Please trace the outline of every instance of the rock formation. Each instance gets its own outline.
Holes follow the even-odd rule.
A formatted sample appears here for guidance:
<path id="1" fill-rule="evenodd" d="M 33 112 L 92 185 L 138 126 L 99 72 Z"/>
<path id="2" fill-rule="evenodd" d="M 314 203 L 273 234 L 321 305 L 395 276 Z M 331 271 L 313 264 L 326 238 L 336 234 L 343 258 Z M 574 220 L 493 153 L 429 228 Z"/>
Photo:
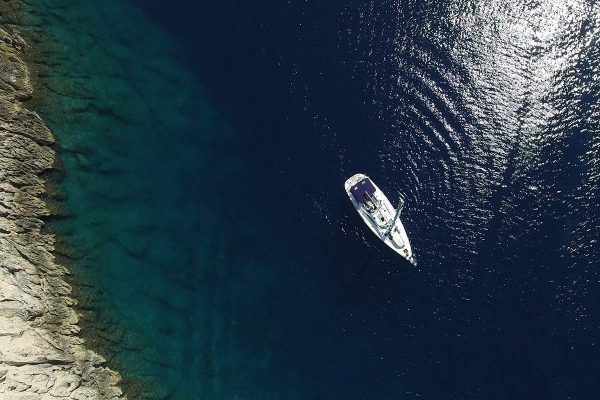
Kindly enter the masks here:
<path id="1" fill-rule="evenodd" d="M 124 397 L 118 385 L 120 379 L 119 374 L 103 366 L 105 359 L 85 347 L 78 335 L 78 317 L 72 306 L 76 302 L 70 297 L 71 289 L 63 278 L 67 271 L 56 263 L 53 254 L 55 237 L 42 231 L 43 217 L 50 214 L 41 197 L 45 192 L 42 174 L 53 167 L 56 155 L 52 148 L 53 140 L 52 134 L 36 113 L 26 109 L 23 102 L 31 97 L 32 93 L 28 70 L 21 56 L 25 43 L 18 33 L 0 29 L 0 398 L 8 400 L 43 399 L 120 399 Z"/>

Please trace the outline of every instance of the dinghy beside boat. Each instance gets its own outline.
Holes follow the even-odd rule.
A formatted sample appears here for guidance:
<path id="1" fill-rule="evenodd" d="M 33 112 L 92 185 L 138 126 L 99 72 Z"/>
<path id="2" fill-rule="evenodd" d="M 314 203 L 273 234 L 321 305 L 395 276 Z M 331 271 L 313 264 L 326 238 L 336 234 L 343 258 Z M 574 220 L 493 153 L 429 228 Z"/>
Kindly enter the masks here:
<path id="1" fill-rule="evenodd" d="M 404 227 L 400 219 L 400 216 L 404 201 L 401 197 L 398 208 L 394 209 L 391 203 L 382 191 L 372 182 L 370 178 L 363 174 L 355 174 L 346 181 L 344 186 L 349 197 L 359 214 L 367 225 L 386 245 L 399 254 L 411 263 L 416 266 L 416 260 L 413 253 Z"/>

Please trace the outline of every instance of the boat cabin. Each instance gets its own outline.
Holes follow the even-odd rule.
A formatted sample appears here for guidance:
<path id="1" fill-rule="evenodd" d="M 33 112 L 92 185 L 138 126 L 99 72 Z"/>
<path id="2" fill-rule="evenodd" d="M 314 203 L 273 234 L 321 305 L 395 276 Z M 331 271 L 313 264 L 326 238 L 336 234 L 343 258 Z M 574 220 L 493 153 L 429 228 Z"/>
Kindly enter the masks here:
<path id="1" fill-rule="evenodd" d="M 368 208 L 372 210 L 377 206 L 375 198 L 373 196 L 377 190 L 369 178 L 364 178 L 349 189 L 356 201 L 364 205 Z"/>

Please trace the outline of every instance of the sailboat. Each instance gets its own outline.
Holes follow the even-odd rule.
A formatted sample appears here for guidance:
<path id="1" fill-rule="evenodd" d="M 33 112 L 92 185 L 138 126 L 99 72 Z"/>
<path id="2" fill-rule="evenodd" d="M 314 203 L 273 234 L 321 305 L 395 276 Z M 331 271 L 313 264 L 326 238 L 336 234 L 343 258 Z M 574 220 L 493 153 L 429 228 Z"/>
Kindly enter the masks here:
<path id="1" fill-rule="evenodd" d="M 404 204 L 404 199 L 400 197 L 398 208 L 394 209 L 391 203 L 386 196 L 369 177 L 363 174 L 355 174 L 346 181 L 344 186 L 347 193 L 354 206 L 364 221 L 380 240 L 397 253 L 416 266 L 416 260 L 414 255 L 405 229 L 400 219 L 401 212 Z"/>

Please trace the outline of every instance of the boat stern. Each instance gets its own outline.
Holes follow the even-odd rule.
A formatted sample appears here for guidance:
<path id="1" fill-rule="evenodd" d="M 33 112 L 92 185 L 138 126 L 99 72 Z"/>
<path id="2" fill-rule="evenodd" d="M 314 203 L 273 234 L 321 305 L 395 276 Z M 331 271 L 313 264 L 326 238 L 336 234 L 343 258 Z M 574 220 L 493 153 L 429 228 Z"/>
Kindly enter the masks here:
<path id="1" fill-rule="evenodd" d="M 346 192 L 350 195 L 350 188 L 363 179 L 368 177 L 366 175 L 358 173 L 352 176 L 346 180 L 344 185 Z"/>

